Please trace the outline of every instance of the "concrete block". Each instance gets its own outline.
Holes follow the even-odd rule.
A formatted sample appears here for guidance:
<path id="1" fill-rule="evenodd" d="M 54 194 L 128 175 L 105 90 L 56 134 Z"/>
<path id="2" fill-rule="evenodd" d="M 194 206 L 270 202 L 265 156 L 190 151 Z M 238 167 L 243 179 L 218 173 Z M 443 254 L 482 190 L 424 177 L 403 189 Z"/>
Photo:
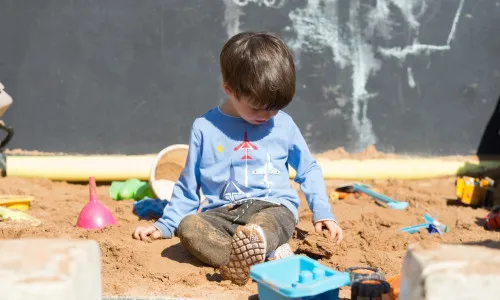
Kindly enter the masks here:
<path id="1" fill-rule="evenodd" d="M 127 297 L 117 296 L 114 296 L 110 297 L 103 297 L 102 300 L 195 300 L 191 298 L 174 298 L 166 296 L 164 297 L 160 296 L 156 297 Z"/>
<path id="2" fill-rule="evenodd" d="M 500 299 L 500 250 L 478 246 L 437 244 L 424 243 L 411 245 L 407 250 L 402 269 L 400 288 L 400 300 L 444 300 L 448 299 L 459 300 L 488 299 Z"/>
<path id="3" fill-rule="evenodd" d="M 20 300 L 34 299 L 39 300 L 100 300 L 102 296 L 100 251 L 98 245 L 95 241 L 87 240 L 39 239 L 18 239 L 14 240 L 0 240 L 0 283 L 1 299 Z"/>

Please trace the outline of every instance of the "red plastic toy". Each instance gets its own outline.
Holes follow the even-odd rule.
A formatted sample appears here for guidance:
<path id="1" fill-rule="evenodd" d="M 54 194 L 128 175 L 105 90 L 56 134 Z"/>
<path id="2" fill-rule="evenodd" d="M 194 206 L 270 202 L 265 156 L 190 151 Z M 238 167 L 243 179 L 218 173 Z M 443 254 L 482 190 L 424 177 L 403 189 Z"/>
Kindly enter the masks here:
<path id="1" fill-rule="evenodd" d="M 484 228 L 488 230 L 496 230 L 500 229 L 500 206 L 495 206 L 492 211 L 487 215 L 485 225 L 484 223 Z"/>

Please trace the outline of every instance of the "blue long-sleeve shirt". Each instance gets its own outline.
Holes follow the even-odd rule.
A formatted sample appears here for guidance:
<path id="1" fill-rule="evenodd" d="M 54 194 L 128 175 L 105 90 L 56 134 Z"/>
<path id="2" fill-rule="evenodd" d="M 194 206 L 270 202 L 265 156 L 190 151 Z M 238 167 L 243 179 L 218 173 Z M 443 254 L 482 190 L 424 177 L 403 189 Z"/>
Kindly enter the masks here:
<path id="1" fill-rule="evenodd" d="M 295 180 L 305 194 L 307 202 L 313 214 L 313 222 L 324 220 L 335 220 L 328 199 L 321 169 L 311 154 L 299 129 L 290 116 L 282 111 L 263 125 L 252 125 L 240 118 L 229 116 L 221 112 L 219 107 L 215 107 L 194 121 L 191 131 L 188 154 L 185 166 L 173 190 L 172 197 L 164 209 L 163 215 L 154 225 L 161 231 L 163 238 L 171 238 L 183 217 L 196 213 L 201 204 L 201 212 L 225 205 L 236 203 L 250 198 L 276 202 L 288 208 L 298 220 L 298 209 L 300 201 L 296 190 L 290 186 L 288 164 L 296 170 Z M 200 205 L 200 188 L 205 199 Z"/>

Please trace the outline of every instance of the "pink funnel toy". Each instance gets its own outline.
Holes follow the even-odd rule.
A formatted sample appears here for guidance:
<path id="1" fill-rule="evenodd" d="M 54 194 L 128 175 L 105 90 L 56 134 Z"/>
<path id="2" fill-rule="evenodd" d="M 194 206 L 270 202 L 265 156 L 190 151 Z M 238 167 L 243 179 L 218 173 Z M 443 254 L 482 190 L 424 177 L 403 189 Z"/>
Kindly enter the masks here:
<path id="1" fill-rule="evenodd" d="M 103 203 L 98 200 L 96 193 L 96 185 L 94 177 L 89 177 L 89 183 L 90 199 L 89 201 L 80 212 L 77 222 L 77 226 L 81 228 L 90 229 L 98 229 L 106 227 L 106 226 L 115 224 L 116 222 L 113 216 L 107 207 Z"/>

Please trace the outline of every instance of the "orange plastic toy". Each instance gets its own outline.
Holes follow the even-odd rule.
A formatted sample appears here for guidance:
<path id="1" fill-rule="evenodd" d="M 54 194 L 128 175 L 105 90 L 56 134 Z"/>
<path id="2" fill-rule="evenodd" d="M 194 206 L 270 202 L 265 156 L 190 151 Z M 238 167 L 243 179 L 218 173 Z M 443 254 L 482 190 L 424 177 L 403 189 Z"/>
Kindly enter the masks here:
<path id="1" fill-rule="evenodd" d="M 400 281 L 401 277 L 399 274 L 388 279 L 387 281 L 390 285 L 390 292 L 391 300 L 397 300 L 399 299 L 400 285 Z"/>

